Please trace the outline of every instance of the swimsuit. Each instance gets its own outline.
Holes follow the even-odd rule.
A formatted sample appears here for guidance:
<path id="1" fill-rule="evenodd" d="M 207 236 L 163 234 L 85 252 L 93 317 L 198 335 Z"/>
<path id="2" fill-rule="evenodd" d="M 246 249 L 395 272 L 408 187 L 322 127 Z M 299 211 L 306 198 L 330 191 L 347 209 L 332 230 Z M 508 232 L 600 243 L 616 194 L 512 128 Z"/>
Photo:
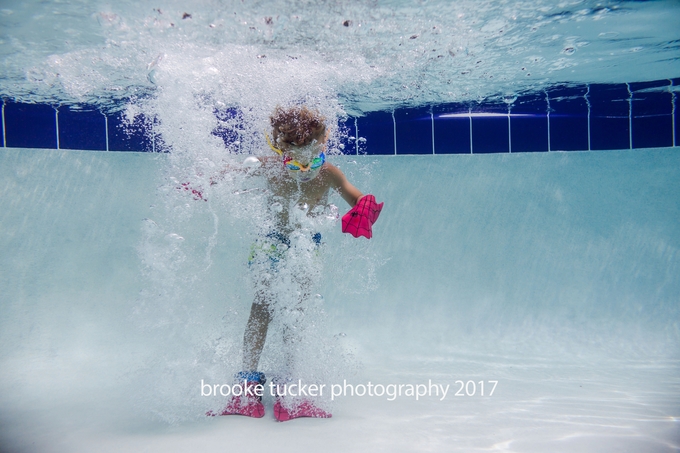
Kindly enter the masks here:
<path id="1" fill-rule="evenodd" d="M 263 264 L 268 262 L 271 270 L 275 270 L 279 262 L 284 259 L 287 251 L 291 246 L 291 241 L 289 236 L 277 230 L 272 230 L 262 237 L 255 240 L 251 246 L 250 254 L 248 260 L 249 268 L 254 264 Z M 321 244 L 322 236 L 320 232 L 312 234 L 311 239 L 317 250 Z"/>

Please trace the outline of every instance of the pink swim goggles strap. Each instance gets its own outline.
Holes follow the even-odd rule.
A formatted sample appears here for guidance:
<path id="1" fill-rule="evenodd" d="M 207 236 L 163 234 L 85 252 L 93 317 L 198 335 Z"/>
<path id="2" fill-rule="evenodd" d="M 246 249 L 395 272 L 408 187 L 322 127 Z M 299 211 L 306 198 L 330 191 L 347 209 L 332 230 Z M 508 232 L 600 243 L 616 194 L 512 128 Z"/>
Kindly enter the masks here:
<path id="1" fill-rule="evenodd" d="M 369 239 L 372 237 L 372 226 L 378 219 L 384 203 L 377 203 L 374 195 L 368 194 L 361 198 L 355 206 L 342 217 L 342 232 L 350 234 L 356 238 L 363 236 Z"/>

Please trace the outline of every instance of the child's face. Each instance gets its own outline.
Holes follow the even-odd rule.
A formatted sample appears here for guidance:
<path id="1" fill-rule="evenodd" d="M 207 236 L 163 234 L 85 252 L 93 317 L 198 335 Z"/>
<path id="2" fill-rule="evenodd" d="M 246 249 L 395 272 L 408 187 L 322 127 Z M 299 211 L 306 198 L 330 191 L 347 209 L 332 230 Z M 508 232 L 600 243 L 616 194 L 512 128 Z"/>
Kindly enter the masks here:
<path id="1" fill-rule="evenodd" d="M 300 182 L 308 182 L 315 178 L 319 173 L 325 161 L 325 144 L 314 140 L 311 144 L 304 146 L 298 146 L 290 145 L 281 148 L 284 154 L 284 165 L 288 171 L 289 175 Z"/>

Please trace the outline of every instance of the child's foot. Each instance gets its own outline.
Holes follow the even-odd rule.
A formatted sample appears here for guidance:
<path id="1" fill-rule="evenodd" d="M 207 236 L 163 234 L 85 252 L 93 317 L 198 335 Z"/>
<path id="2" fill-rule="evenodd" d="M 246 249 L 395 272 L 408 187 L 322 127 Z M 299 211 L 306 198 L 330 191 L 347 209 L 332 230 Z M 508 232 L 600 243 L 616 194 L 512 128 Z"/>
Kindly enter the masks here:
<path id="1" fill-rule="evenodd" d="M 261 400 L 264 387 L 266 380 L 263 373 L 251 372 L 241 372 L 236 375 L 237 381 L 241 382 L 240 386 L 234 386 L 241 389 L 241 394 L 232 396 L 225 408 L 218 412 L 211 411 L 206 412 L 206 416 L 242 415 L 257 418 L 262 418 L 265 414 L 265 410 Z"/>
<path id="2" fill-rule="evenodd" d="M 237 396 L 233 396 L 224 409 L 218 412 L 208 411 L 205 415 L 210 416 L 241 415 L 256 418 L 262 418 L 265 414 L 264 406 L 258 398 Z"/>
<path id="3" fill-rule="evenodd" d="M 282 398 L 277 398 L 276 402 L 274 405 L 274 412 L 276 420 L 281 422 L 303 417 L 322 418 L 331 418 L 332 414 L 321 409 L 314 405 L 311 401 L 305 400 L 289 408 L 285 407 L 282 403 Z"/>

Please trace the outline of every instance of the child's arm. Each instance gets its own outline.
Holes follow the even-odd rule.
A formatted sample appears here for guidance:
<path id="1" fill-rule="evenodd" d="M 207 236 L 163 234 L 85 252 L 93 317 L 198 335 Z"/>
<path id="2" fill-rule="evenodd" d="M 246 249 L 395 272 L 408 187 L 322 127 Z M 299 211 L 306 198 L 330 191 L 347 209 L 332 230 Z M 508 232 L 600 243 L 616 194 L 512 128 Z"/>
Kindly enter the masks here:
<path id="1" fill-rule="evenodd" d="M 341 171 L 336 167 L 326 163 L 328 169 L 331 173 L 333 185 L 339 192 L 342 197 L 352 206 L 352 209 L 342 217 L 342 232 L 351 234 L 355 237 L 363 236 L 369 239 L 372 237 L 372 226 L 378 218 L 382 209 L 384 203 L 377 204 L 374 196 L 370 194 L 364 195 L 350 183 Z"/>
<path id="2" fill-rule="evenodd" d="M 343 199 L 352 207 L 356 205 L 363 195 L 358 189 L 349 182 L 341 170 L 332 164 L 326 163 L 326 169 L 330 172 L 333 189 L 336 189 Z"/>

